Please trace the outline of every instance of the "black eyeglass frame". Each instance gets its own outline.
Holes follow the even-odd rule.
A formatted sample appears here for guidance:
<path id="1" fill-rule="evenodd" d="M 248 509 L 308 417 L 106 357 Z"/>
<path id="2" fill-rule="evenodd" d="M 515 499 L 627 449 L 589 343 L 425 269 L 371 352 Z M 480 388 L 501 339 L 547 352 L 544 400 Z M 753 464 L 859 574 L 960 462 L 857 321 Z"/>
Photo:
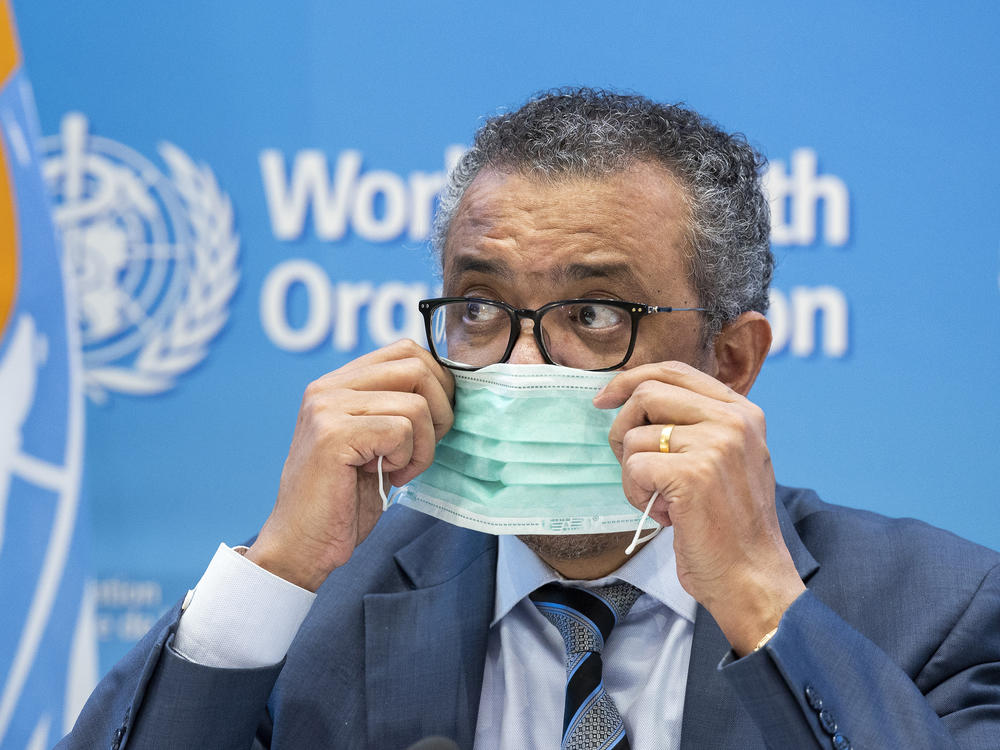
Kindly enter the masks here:
<path id="1" fill-rule="evenodd" d="M 542 339 L 540 324 L 541 317 L 551 309 L 569 304 L 599 304 L 620 309 L 628 313 L 631 321 L 630 341 L 626 353 L 621 361 L 611 366 L 589 370 L 596 372 L 615 370 L 626 364 L 632 355 L 636 341 L 639 321 L 651 314 L 675 312 L 708 312 L 707 308 L 698 307 L 680 308 L 639 303 L 613 299 L 582 298 L 553 301 L 536 309 L 516 308 L 499 300 L 471 297 L 443 297 L 419 300 L 418 307 L 424 318 L 426 335 L 430 352 L 440 364 L 453 370 L 474 371 L 490 365 L 475 366 L 458 364 L 447 361 L 437 353 L 432 332 L 432 314 L 438 307 L 461 302 L 484 303 L 503 309 L 508 313 L 511 321 L 511 335 L 504 354 L 496 364 L 507 362 L 521 333 L 520 320 L 525 319 L 533 320 L 533 334 L 539 351 L 546 363 L 556 365 L 549 355 Z"/>

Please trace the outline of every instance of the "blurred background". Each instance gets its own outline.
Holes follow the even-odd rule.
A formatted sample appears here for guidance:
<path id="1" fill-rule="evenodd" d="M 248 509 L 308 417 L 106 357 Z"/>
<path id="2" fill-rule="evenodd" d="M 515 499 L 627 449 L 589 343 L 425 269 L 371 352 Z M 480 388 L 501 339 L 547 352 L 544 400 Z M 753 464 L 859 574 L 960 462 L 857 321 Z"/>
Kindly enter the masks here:
<path id="1" fill-rule="evenodd" d="M 1000 161 L 997 38 L 1000 16 L 995 4 L 929 2 L 892 12 L 885 4 L 718 3 L 373 3 L 282 2 L 67 3 L 54 0 L 13 0 L 24 65 L 37 104 L 41 166 L 77 301 L 86 429 L 81 493 L 88 520 L 100 674 L 197 580 L 219 542 L 240 543 L 255 533 L 272 506 L 303 389 L 309 381 L 366 351 L 406 335 L 424 339 L 414 301 L 436 293 L 438 283 L 426 242 L 437 189 L 483 116 L 519 104 L 537 89 L 579 84 L 614 88 L 687 104 L 748 139 L 768 157 L 777 268 L 771 311 L 776 347 L 751 395 L 769 414 L 769 438 L 779 482 L 815 488 L 827 501 L 926 520 L 987 546 L 1000 547 L 996 481 L 1000 462 Z M 0 343 L 0 361 L 13 341 L 10 327 Z"/>

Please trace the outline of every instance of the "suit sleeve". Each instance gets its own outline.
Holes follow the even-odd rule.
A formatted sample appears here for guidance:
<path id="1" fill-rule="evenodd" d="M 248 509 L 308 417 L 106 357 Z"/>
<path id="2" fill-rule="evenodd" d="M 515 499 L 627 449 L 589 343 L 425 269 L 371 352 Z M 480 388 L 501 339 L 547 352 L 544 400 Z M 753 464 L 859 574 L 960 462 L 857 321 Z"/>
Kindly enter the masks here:
<path id="1" fill-rule="evenodd" d="M 59 750 L 160 750 L 192 748 L 247 750 L 266 747 L 270 728 L 265 705 L 283 664 L 253 669 L 229 669 L 206 667 L 183 659 L 170 647 L 182 609 L 178 603 L 100 683 L 86 704 L 71 733 L 55 747 Z"/>
<path id="2" fill-rule="evenodd" d="M 1000 742 L 1000 565 L 989 570 L 966 606 L 916 675 L 911 677 L 879 647 L 853 628 L 808 590 L 785 613 L 778 632 L 764 648 L 739 660 L 725 659 L 719 668 L 772 748 L 818 748 L 840 750 L 871 748 L 907 748 L 911 750 L 995 750 Z"/>

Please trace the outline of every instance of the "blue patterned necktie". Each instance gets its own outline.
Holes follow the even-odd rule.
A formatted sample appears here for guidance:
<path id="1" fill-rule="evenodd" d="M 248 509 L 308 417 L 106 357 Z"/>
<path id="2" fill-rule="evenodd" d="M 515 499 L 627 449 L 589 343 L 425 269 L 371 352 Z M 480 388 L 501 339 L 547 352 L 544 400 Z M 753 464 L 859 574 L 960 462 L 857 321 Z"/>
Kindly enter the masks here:
<path id="1" fill-rule="evenodd" d="M 529 596 L 542 614 L 556 626 L 563 638 L 566 650 L 566 673 L 567 677 L 561 750 L 627 750 L 629 746 L 622 718 L 603 684 L 601 653 L 614 625 L 625 616 L 642 592 L 627 582 L 618 582 L 608 586 L 591 589 L 576 588 L 554 583 L 546 584 Z"/>

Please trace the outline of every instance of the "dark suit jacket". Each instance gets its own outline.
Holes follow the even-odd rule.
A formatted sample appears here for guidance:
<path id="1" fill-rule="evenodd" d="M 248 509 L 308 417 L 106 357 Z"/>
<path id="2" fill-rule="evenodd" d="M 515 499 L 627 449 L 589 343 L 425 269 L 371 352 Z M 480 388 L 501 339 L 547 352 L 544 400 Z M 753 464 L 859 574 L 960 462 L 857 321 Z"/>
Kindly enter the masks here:
<path id="1" fill-rule="evenodd" d="M 683 717 L 681 750 L 770 748 L 781 749 L 848 747 L 838 736 L 860 750 L 1000 748 L 1000 555 L 923 524 L 825 504 L 809 491 L 779 488 L 777 505 L 784 538 L 808 589 L 784 615 L 780 631 L 763 650 L 719 667 L 729 650 L 723 635 L 705 609 L 697 613 Z M 62 748 L 296 748 L 356 748 L 401 749 L 427 735 L 449 735 L 463 748 L 472 748 L 494 597 L 496 538 L 452 526 L 399 506 L 390 510 L 348 563 L 328 578 L 282 665 L 257 670 L 221 670 L 194 665 L 178 657 L 169 646 L 180 612 L 176 606 L 99 685 Z"/>

